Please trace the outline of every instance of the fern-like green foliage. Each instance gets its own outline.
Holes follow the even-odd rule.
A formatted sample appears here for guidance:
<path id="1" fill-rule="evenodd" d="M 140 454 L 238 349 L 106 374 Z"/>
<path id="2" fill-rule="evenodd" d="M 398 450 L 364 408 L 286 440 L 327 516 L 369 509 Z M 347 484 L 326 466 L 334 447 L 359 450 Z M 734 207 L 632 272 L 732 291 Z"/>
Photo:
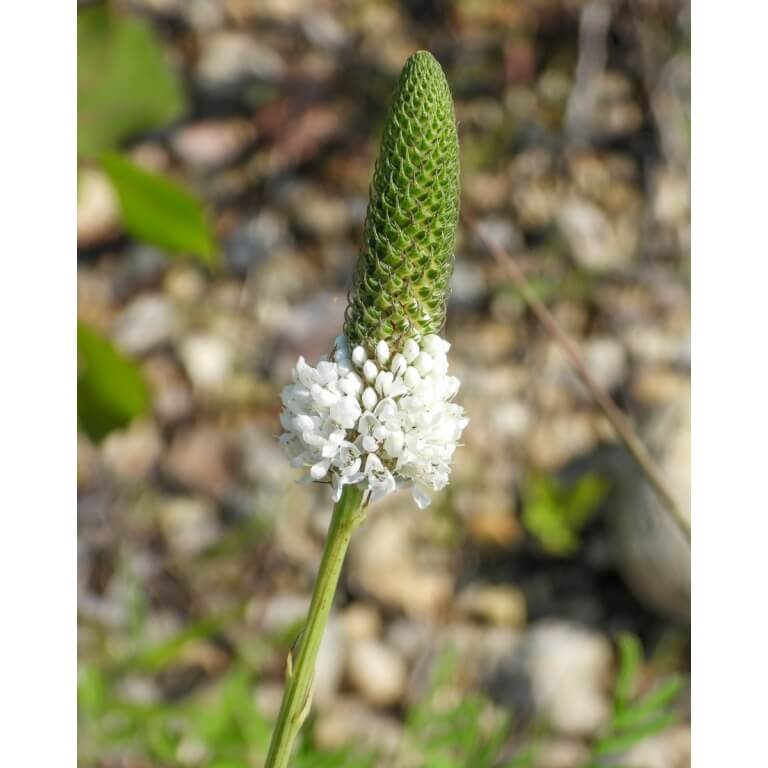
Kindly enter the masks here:
<path id="1" fill-rule="evenodd" d="M 686 681 L 679 674 L 664 678 L 656 687 L 640 696 L 635 695 L 643 662 L 642 648 L 638 639 L 632 635 L 626 634 L 618 638 L 619 665 L 614 694 L 613 714 L 609 725 L 592 746 L 592 760 L 586 768 L 629 768 L 618 757 L 644 739 L 659 733 L 674 725 L 681 717 L 674 705 Z"/>
<path id="2" fill-rule="evenodd" d="M 346 315 L 345 332 L 352 345 L 363 344 L 371 353 L 378 339 L 384 339 L 396 347 L 406 339 L 439 332 L 443 325 L 450 280 L 453 268 L 455 240 L 459 209 L 459 163 L 457 130 L 451 93 L 440 65 L 430 53 L 419 50 L 406 63 L 395 91 L 374 173 L 365 225 L 363 246 L 358 261 Z"/>

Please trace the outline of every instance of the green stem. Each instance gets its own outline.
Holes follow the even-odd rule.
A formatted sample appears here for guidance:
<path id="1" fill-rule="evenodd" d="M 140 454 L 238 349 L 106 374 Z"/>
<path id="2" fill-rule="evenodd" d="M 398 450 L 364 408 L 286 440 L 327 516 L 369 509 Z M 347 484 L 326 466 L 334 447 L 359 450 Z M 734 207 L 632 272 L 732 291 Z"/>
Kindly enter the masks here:
<path id="1" fill-rule="evenodd" d="M 334 509 L 316 582 L 306 622 L 301 637 L 295 663 L 290 664 L 293 657 L 289 656 L 286 683 L 280 710 L 274 729 L 267 758 L 264 768 L 283 768 L 287 766 L 293 744 L 309 709 L 315 662 L 333 601 L 344 559 L 353 531 L 362 520 L 361 507 L 363 492 L 358 486 L 346 485 Z"/>

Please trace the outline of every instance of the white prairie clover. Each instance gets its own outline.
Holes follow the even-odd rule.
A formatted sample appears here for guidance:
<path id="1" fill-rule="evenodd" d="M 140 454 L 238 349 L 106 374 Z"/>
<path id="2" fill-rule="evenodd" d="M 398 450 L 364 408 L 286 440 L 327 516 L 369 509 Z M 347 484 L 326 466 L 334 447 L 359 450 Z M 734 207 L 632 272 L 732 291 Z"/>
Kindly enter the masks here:
<path id="1" fill-rule="evenodd" d="M 334 501 L 338 501 L 345 484 L 359 484 L 367 500 L 376 501 L 397 488 L 410 488 L 417 505 L 422 509 L 430 503 L 429 491 L 439 491 L 448 484 L 451 460 L 462 432 L 468 421 L 461 406 L 451 402 L 459 388 L 459 379 L 448 374 L 448 342 L 432 333 L 423 338 L 420 345 L 412 340 L 404 346 L 404 351 L 391 357 L 386 339 L 375 344 L 376 361 L 369 359 L 362 345 L 350 350 L 344 335 L 337 338 L 332 361 L 322 361 L 313 369 L 301 357 L 293 371 L 293 383 L 284 388 L 281 423 L 286 431 L 279 439 L 294 466 L 306 468 L 306 480 L 328 482 L 332 485 Z"/>
<path id="2" fill-rule="evenodd" d="M 311 701 L 311 684 L 319 646 L 351 535 L 363 518 L 363 506 L 403 487 L 410 488 L 419 508 L 429 504 L 429 494 L 448 485 L 452 457 L 468 420 L 460 406 L 452 402 L 460 382 L 448 374 L 448 343 L 438 335 L 444 323 L 459 207 L 459 171 L 457 130 L 451 95 L 441 67 L 427 51 L 411 55 L 402 72 L 385 127 L 371 187 L 363 240 L 345 315 L 344 335 L 337 338 L 331 358 L 311 366 L 300 357 L 293 371 L 293 382 L 283 389 L 281 423 L 286 432 L 279 438 L 293 465 L 304 469 L 306 481 L 330 483 L 336 501 L 305 627 L 299 641 L 295 664 L 290 654 L 284 695 L 264 768 L 284 768 Z"/>

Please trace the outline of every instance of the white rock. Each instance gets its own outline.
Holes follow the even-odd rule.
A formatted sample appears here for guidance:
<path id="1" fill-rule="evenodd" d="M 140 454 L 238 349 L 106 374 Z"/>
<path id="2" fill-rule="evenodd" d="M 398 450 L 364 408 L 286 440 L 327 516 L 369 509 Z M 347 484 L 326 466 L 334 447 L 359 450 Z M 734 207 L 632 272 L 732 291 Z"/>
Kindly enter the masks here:
<path id="1" fill-rule="evenodd" d="M 110 433 L 106 438 L 102 446 L 102 457 L 107 467 L 117 476 L 123 479 L 137 481 L 145 478 L 159 459 L 162 449 L 162 440 L 153 422 L 137 421 L 125 429 Z"/>
<path id="2" fill-rule="evenodd" d="M 359 749 L 371 749 L 388 753 L 397 752 L 402 740 L 402 726 L 395 718 L 378 714 L 370 709 L 358 699 L 343 698 L 337 699 L 334 706 L 318 715 L 313 734 L 315 743 L 322 750 L 336 750 L 353 745 Z"/>
<path id="3" fill-rule="evenodd" d="M 254 692 L 254 702 L 258 711 L 266 718 L 272 721 L 276 720 L 280 709 L 284 688 L 282 683 L 271 681 L 265 681 L 258 684 Z"/>
<path id="4" fill-rule="evenodd" d="M 178 364 L 167 355 L 154 355 L 145 362 L 143 368 L 152 390 L 152 402 L 154 411 L 161 423 L 172 423 L 177 422 L 188 416 L 194 406 L 192 395 L 187 381 Z"/>
<path id="5" fill-rule="evenodd" d="M 666 615 L 685 622 L 690 621 L 691 579 L 691 546 L 633 462 L 626 460 L 620 463 L 611 481 L 614 487 L 614 512 L 610 520 L 620 567 L 630 587 L 641 600 Z M 682 513 L 690 525 L 691 515 L 691 424 L 690 419 L 691 399 L 689 385 L 683 392 L 659 409 L 643 433 L 646 442 L 655 454 L 668 487 Z"/>
<path id="6" fill-rule="evenodd" d="M 353 603 L 345 609 L 341 616 L 340 621 L 345 638 L 350 642 L 373 639 L 379 635 L 381 628 L 381 619 L 377 611 L 371 606 L 364 603 Z"/>
<path id="7" fill-rule="evenodd" d="M 533 421 L 531 410 L 522 400 L 514 399 L 510 399 L 499 402 L 493 407 L 490 416 L 490 421 L 498 433 L 514 441 L 522 439 L 527 433 Z"/>
<path id="8" fill-rule="evenodd" d="M 104 173 L 95 169 L 84 168 L 79 172 L 77 196 L 77 242 L 80 247 L 87 247 L 116 233 L 119 229 L 119 206 L 113 187 Z"/>
<path id="9" fill-rule="evenodd" d="M 349 225 L 349 211 L 342 198 L 334 195 L 316 185 L 302 182 L 296 182 L 286 186 L 282 194 L 293 218 L 302 229 L 311 235 L 329 239 L 341 237 Z"/>
<path id="10" fill-rule="evenodd" d="M 130 354 L 140 355 L 148 352 L 155 348 L 174 340 L 180 331 L 181 323 L 176 307 L 162 294 L 145 294 L 132 301 L 116 318 L 113 336 L 120 349 Z"/>
<path id="11" fill-rule="evenodd" d="M 407 670 L 403 659 L 393 650 L 383 643 L 373 640 L 364 640 L 353 645 L 348 658 L 348 674 L 351 683 L 372 705 L 386 707 L 398 703 L 404 694 L 407 678 Z"/>
<path id="12" fill-rule="evenodd" d="M 469 616 L 482 620 L 494 625 L 516 627 L 524 626 L 526 621 L 526 601 L 521 591 L 510 585 L 501 584 L 497 585 L 477 584 L 468 586 L 461 594 L 458 599 L 459 608 Z"/>
<path id="13" fill-rule="evenodd" d="M 202 499 L 190 497 L 177 497 L 169 500 L 162 505 L 160 512 L 160 521 L 166 541 L 173 552 L 182 556 L 194 556 L 200 554 L 218 539 L 220 528 L 213 505 Z"/>
<path id="14" fill-rule="evenodd" d="M 630 766 L 641 766 L 645 768 L 663 768 L 689 766 L 691 757 L 691 732 L 689 727 L 685 725 L 667 729 L 648 738 L 644 739 L 622 754 L 620 764 Z"/>
<path id="15" fill-rule="evenodd" d="M 386 642 L 398 651 L 400 655 L 411 663 L 415 663 L 422 653 L 431 646 L 434 640 L 434 632 L 429 623 L 416 621 L 402 617 L 389 624 L 386 635 Z"/>
<path id="16" fill-rule="evenodd" d="M 573 256 L 577 263 L 586 269 L 597 271 L 606 271 L 626 266 L 633 259 L 638 243 L 638 223 L 627 215 L 617 218 L 610 218 L 597 206 L 580 197 L 570 196 L 562 203 L 557 216 L 558 225 L 569 245 Z"/>
<path id="17" fill-rule="evenodd" d="M 418 550 L 413 541 L 415 520 L 413 515 L 403 516 L 379 514 L 372 517 L 357 533 L 350 546 L 349 567 L 350 578 L 355 585 L 373 596 L 383 604 L 403 611 L 410 616 L 425 617 L 434 617 L 444 610 L 453 595 L 454 580 L 447 566 L 440 567 L 440 552 L 429 552 L 422 544 Z M 418 553 L 429 556 L 429 562 L 420 563 Z"/>
<path id="18" fill-rule="evenodd" d="M 180 356 L 190 379 L 196 387 L 202 390 L 215 391 L 220 390 L 231 375 L 234 363 L 234 351 L 231 344 L 225 339 L 220 336 L 210 333 L 202 333 L 189 336 L 180 346 Z"/>
<path id="19" fill-rule="evenodd" d="M 564 413 L 558 413 L 545 420 L 539 420 L 527 435 L 527 448 L 535 466 L 545 469 L 556 469 L 579 456 L 586 455 L 597 446 L 599 439 L 596 419 L 592 414 L 576 411 Z"/>
<path id="20" fill-rule="evenodd" d="M 197 68 L 198 75 L 205 85 L 212 87 L 218 87 L 236 82 L 241 79 L 254 76 L 267 80 L 277 77 L 282 73 L 284 66 L 282 59 L 276 51 L 256 42 L 253 36 L 245 33 L 224 31 L 202 37 L 203 46 Z"/>
<path id="21" fill-rule="evenodd" d="M 611 645 L 605 637 L 578 624 L 557 620 L 548 620 L 538 623 L 528 634 L 523 645 L 523 655 L 531 684 L 535 707 L 557 732 L 571 736 L 588 736 L 593 734 L 609 719 L 611 708 L 607 690 L 612 666 Z"/>
<path id="22" fill-rule="evenodd" d="M 310 599 L 308 595 L 293 593 L 281 593 L 271 598 L 264 607 L 260 620 L 260 626 L 264 632 L 269 633 L 282 630 L 305 620 L 309 609 Z"/>
<path id="23" fill-rule="evenodd" d="M 220 120 L 207 120 L 184 126 L 175 131 L 171 139 L 174 151 L 186 165 L 205 171 L 216 168 L 234 160 L 253 138 L 255 134 L 255 128 L 251 122 L 238 118 Z"/>
<path id="24" fill-rule="evenodd" d="M 334 50 L 345 44 L 348 38 L 348 33 L 332 14 L 326 11 L 315 10 L 302 16 L 301 21 L 301 26 L 308 39 L 314 46 Z"/>
<path id="25" fill-rule="evenodd" d="M 654 215 L 662 224 L 671 225 L 682 223 L 687 223 L 690 212 L 690 183 L 688 174 L 668 168 L 659 171 L 656 175 L 654 180 L 653 209 Z"/>
<path id="26" fill-rule="evenodd" d="M 627 354 L 623 345 L 616 339 L 609 337 L 593 337 L 586 343 L 584 350 L 584 356 L 587 367 L 590 372 L 597 381 L 605 390 L 610 391 L 615 389 L 623 383 L 627 375 Z"/>
<path id="27" fill-rule="evenodd" d="M 536 768 L 582 768 L 589 763 L 590 751 L 586 745 L 579 741 L 559 738 L 547 741 L 540 745 L 536 750 Z"/>

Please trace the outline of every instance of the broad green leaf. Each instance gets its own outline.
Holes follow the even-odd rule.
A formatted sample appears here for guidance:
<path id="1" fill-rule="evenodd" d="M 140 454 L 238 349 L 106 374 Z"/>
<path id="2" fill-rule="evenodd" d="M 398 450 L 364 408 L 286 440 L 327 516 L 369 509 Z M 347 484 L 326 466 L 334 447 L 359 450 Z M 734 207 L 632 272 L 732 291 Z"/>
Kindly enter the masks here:
<path id="1" fill-rule="evenodd" d="M 165 52 L 149 24 L 141 19 L 116 12 L 106 5 L 91 5 L 78 10 L 78 152 L 83 155 L 96 157 L 106 150 L 115 148 L 124 140 L 136 134 L 165 125 L 179 118 L 186 108 L 182 84 L 167 60 Z"/>
<path id="2" fill-rule="evenodd" d="M 102 160 L 104 168 L 115 188 L 118 196 L 125 229 L 136 238 L 176 253 L 193 254 L 206 264 L 211 265 L 216 262 L 214 242 L 204 210 L 200 202 L 184 188 L 164 177 L 144 170 L 117 153 L 107 153 Z"/>
<path id="3" fill-rule="evenodd" d="M 93 439 L 99 441 L 111 431 L 124 427 L 137 417 L 146 414 L 150 408 L 150 397 L 149 390 L 136 363 L 123 355 L 105 338 L 84 323 L 78 322 L 77 334 L 78 350 L 78 427 Z"/>

